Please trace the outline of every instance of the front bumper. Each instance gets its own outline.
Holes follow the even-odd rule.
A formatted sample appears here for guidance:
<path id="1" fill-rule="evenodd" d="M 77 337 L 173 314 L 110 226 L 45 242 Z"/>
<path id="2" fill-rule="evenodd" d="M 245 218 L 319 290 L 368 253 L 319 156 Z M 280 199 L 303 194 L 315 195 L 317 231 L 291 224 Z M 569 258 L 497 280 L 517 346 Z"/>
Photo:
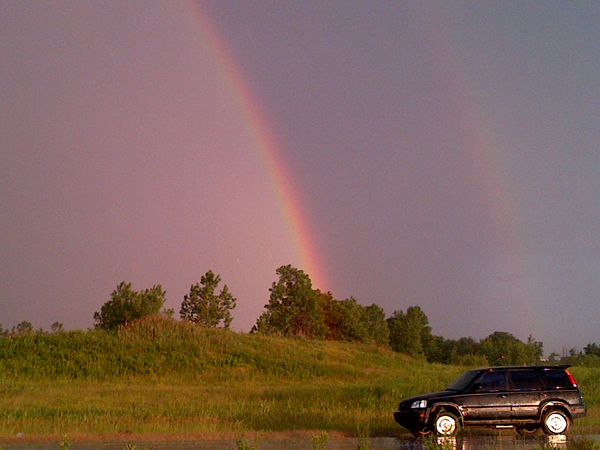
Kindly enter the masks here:
<path id="1" fill-rule="evenodd" d="M 397 423 L 402 426 L 410 430 L 420 430 L 424 428 L 426 424 L 426 409 L 416 408 L 418 409 L 402 410 L 398 410 L 394 412 L 394 418 Z"/>

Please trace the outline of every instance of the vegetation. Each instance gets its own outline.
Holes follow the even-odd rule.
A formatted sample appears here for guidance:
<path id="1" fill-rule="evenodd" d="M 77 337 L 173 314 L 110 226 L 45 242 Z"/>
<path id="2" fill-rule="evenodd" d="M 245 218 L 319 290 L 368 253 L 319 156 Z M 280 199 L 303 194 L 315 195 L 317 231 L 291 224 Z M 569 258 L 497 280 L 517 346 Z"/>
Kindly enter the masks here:
<path id="1" fill-rule="evenodd" d="M 106 303 L 102 306 L 101 311 L 94 314 L 94 319 L 96 328 L 107 330 L 115 330 L 120 326 L 137 319 L 158 313 L 161 309 L 165 301 L 166 292 L 158 285 L 140 292 L 131 290 L 131 283 L 125 283 L 123 280 L 111 294 L 111 300 Z"/>
<path id="2" fill-rule="evenodd" d="M 404 353 L 416 357 L 424 355 L 429 348 L 432 340 L 431 329 L 428 324 L 428 319 L 419 306 L 413 306 L 408 308 L 406 313 L 399 311 L 395 311 L 387 321 L 390 332 L 390 346 L 396 351 Z"/>
<path id="3" fill-rule="evenodd" d="M 445 384 L 461 370 L 452 366 L 428 376 L 428 365 L 423 361 L 415 361 L 386 348 L 352 343 L 313 341 L 233 332 L 222 328 L 212 329 L 158 316 L 153 316 L 129 323 L 113 334 L 99 330 L 65 332 L 52 334 L 37 333 L 0 339 L 0 376 L 3 401 L 0 407 L 0 434 L 49 433 L 59 435 L 79 433 L 207 433 L 236 432 L 258 430 L 328 430 L 352 433 L 370 423 L 371 432 L 385 435 L 399 432 L 391 417 L 391 412 L 400 398 L 423 389 L 433 389 Z"/>
<path id="4" fill-rule="evenodd" d="M 221 279 L 219 274 L 215 275 L 210 269 L 205 275 L 201 277 L 201 282 L 191 286 L 189 295 L 184 296 L 184 300 L 182 303 L 180 313 L 181 318 L 194 323 L 216 328 L 221 322 L 225 328 L 229 328 L 232 321 L 231 310 L 235 308 L 236 304 L 236 300 L 225 285 L 217 296 L 216 292 Z"/>
<path id="5" fill-rule="evenodd" d="M 332 294 L 313 289 L 310 277 L 301 270 L 288 265 L 277 269 L 278 281 L 271 285 L 269 302 L 251 332 L 283 336 L 300 336 L 312 339 L 339 340 L 388 345 L 395 351 L 432 362 L 448 364 L 485 365 L 519 365 L 539 363 L 543 355 L 543 344 L 531 337 L 524 343 L 508 332 L 496 332 L 479 342 L 470 337 L 452 341 L 433 335 L 426 314 L 419 306 L 411 306 L 405 311 L 395 311 L 387 320 L 382 308 L 374 304 L 367 307 L 360 305 L 353 297 L 340 301 L 333 298 Z"/>
<path id="6" fill-rule="evenodd" d="M 330 292 L 326 293 L 312 288 L 310 277 L 301 270 L 288 265 L 276 269 L 280 279 L 272 284 L 269 302 L 265 307 L 266 311 L 261 315 L 252 331 L 257 333 L 292 337 L 297 336 L 313 339 L 351 341 L 389 345 L 389 329 L 385 321 L 385 314 L 382 308 L 374 304 L 367 307 L 361 306 L 353 297 L 341 301 L 334 299 Z"/>
<path id="7" fill-rule="evenodd" d="M 254 330 L 260 333 L 271 334 L 278 334 L 284 336 L 301 336 L 320 339 L 324 337 L 326 330 L 323 308 L 317 291 L 312 289 L 312 284 L 309 276 L 300 270 L 289 265 L 278 268 L 276 272 L 279 276 L 279 280 L 269 289 L 270 293 L 269 303 L 265 307 L 266 311 L 260 316 Z"/>
<path id="8" fill-rule="evenodd" d="M 161 316 L 150 316 L 121 326 L 116 333 L 99 330 L 23 334 L 0 338 L 0 396 L 0 435 L 31 434 L 51 434 L 57 436 L 89 434 L 177 434 L 244 433 L 278 431 L 299 431 L 339 433 L 361 437 L 398 435 L 403 430 L 393 422 L 392 413 L 401 398 L 442 388 L 466 368 L 460 366 L 433 364 L 395 352 L 386 346 L 349 342 L 313 340 L 234 332 L 223 328 L 209 328 Z M 574 425 L 584 430 L 600 425 L 597 411 L 600 404 L 600 370 L 591 368 L 573 368 L 574 375 L 580 384 L 590 411 L 589 416 Z"/>
<path id="9" fill-rule="evenodd" d="M 406 311 L 396 310 L 386 319 L 384 310 L 376 304 L 364 307 L 352 297 L 337 301 L 330 292 L 325 293 L 313 288 L 309 275 L 287 264 L 276 269 L 278 280 L 271 285 L 268 304 L 250 332 L 260 334 L 287 337 L 300 337 L 319 340 L 357 342 L 390 346 L 394 351 L 418 358 L 425 358 L 428 362 L 458 365 L 529 365 L 539 363 L 543 355 L 543 344 L 530 336 L 525 343 L 509 333 L 497 331 L 478 342 L 471 337 L 449 340 L 433 334 L 425 312 L 418 306 L 409 306 Z M 235 308 L 237 299 L 229 292 L 227 285 L 217 294 L 221 277 L 210 270 L 201 279 L 200 283 L 191 286 L 190 293 L 184 296 L 180 311 L 181 319 L 196 325 L 229 328 L 232 321 L 231 310 Z M 132 291 L 131 284 L 122 281 L 111 295 L 111 299 L 102 306 L 101 311 L 94 314 L 95 328 L 114 332 L 120 326 L 135 320 L 157 314 L 165 302 L 165 294 L 160 285 L 140 292 Z M 551 355 L 550 362 L 595 367 L 600 367 L 600 346 L 590 343 L 581 354 L 572 349 L 568 356 Z M 34 333 L 32 324 L 24 320 L 11 331 L 0 328 L 0 334 L 5 336 Z M 63 332 L 63 325 L 57 322 L 52 325 L 52 332 Z M 171 316 L 175 311 L 167 310 L 162 315 Z"/>
<path id="10" fill-rule="evenodd" d="M 496 332 L 478 342 L 471 337 L 449 340 L 433 334 L 426 315 L 418 305 L 392 314 L 388 319 L 378 305 L 362 306 L 353 298 L 337 301 L 332 294 L 313 289 L 308 274 L 289 265 L 277 268 L 278 280 L 271 285 L 269 301 L 251 333 L 237 333 L 229 330 L 236 301 L 226 286 L 217 294 L 220 277 L 209 270 L 183 299 L 179 321 L 172 318 L 173 310 L 159 314 L 166 297 L 160 285 L 138 292 L 122 281 L 94 318 L 96 328 L 86 331 L 65 331 L 63 325 L 55 321 L 49 334 L 24 321 L 9 330 L 0 329 L 0 435 L 47 433 L 63 437 L 63 446 L 69 446 L 69 436 L 76 434 L 152 433 L 157 434 L 237 433 L 271 431 L 319 430 L 322 434 L 312 440 L 314 448 L 325 448 L 329 432 L 358 435 L 360 448 L 368 448 L 368 436 L 398 435 L 399 429 L 391 417 L 399 399 L 442 388 L 469 366 L 534 364 L 540 361 L 544 346 L 531 337 L 523 343 L 508 332 Z M 572 372 L 579 383 L 589 409 L 588 416 L 574 425 L 584 430 L 600 428 L 600 351 L 598 345 L 590 344 L 580 353 L 573 351 L 561 358 L 552 354 L 551 363 L 573 363 Z M 249 445 L 242 437 L 237 446 Z"/>
<path id="11" fill-rule="evenodd" d="M 600 368 L 600 346 L 595 343 L 588 343 L 582 351 L 578 352 L 574 349 L 571 349 L 567 355 L 561 358 L 556 354 L 550 355 L 550 361 L 559 361 L 561 362 L 579 366 Z"/>

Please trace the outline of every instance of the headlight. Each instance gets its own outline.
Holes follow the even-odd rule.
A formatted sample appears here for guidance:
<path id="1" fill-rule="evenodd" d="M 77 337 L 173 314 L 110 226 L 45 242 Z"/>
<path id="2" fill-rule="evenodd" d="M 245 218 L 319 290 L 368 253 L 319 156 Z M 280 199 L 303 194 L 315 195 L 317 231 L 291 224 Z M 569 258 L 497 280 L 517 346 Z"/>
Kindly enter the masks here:
<path id="1" fill-rule="evenodd" d="M 426 408 L 427 406 L 427 400 L 417 400 L 412 403 L 411 408 L 412 409 L 422 408 Z"/>

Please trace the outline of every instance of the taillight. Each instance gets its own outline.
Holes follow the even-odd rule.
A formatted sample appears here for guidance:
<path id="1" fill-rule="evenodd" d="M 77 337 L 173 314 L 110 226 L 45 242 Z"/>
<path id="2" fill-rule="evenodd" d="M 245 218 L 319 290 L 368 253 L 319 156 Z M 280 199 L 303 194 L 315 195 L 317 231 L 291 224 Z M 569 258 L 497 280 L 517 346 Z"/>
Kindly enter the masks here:
<path id="1" fill-rule="evenodd" d="M 571 382 L 573 387 L 576 388 L 577 388 L 577 384 L 574 379 L 573 377 L 568 370 L 565 369 L 565 371 Z"/>

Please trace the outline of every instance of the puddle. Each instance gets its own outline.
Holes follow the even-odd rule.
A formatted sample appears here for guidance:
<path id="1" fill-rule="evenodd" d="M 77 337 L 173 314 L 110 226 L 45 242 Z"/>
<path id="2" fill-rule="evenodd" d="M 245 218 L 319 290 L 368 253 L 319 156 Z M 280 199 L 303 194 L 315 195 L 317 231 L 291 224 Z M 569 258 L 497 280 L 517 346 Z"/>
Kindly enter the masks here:
<path id="1" fill-rule="evenodd" d="M 549 449 L 566 450 L 569 442 L 584 438 L 588 440 L 600 441 L 600 436 L 556 436 L 548 437 L 541 435 L 533 437 L 523 438 L 509 436 L 467 436 L 450 439 L 418 439 L 406 437 L 394 438 L 370 438 L 363 448 L 367 450 L 511 450 L 532 450 Z M 71 443 L 67 450 L 238 450 L 235 440 L 218 440 L 220 441 L 150 442 L 138 442 L 130 444 L 126 442 L 110 443 L 105 442 Z M 259 441 L 248 440 L 248 446 L 243 450 L 313 450 L 311 439 L 301 438 L 293 439 L 267 439 Z M 42 444 L 18 443 L 0 443 L 0 450 L 63 450 L 60 443 L 46 443 Z M 323 447 L 314 447 L 323 450 L 358 450 L 360 442 L 355 438 L 330 438 Z"/>

